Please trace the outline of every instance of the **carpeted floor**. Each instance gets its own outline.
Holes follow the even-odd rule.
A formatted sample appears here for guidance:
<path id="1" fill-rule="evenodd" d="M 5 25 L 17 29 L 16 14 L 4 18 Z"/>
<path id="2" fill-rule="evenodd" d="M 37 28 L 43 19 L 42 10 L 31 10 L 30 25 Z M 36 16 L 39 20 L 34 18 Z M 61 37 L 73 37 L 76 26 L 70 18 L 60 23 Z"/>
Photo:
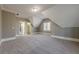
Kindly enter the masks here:
<path id="1" fill-rule="evenodd" d="M 34 35 L 30 36 L 22 36 L 18 37 L 14 40 L 9 41 L 2 43 L 1 47 L 0 48 L 0 53 L 3 54 L 78 54 L 79 52 L 79 42 L 75 42 L 69 41 L 58 39 L 53 38 L 47 35 Z"/>

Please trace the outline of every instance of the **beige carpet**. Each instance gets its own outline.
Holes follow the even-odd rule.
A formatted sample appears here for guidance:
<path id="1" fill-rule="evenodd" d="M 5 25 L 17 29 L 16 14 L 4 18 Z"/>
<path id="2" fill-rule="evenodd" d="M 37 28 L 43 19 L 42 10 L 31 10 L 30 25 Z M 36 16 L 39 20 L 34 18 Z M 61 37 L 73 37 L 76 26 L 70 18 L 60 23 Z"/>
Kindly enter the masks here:
<path id="1" fill-rule="evenodd" d="M 9 41 L 2 43 L 1 47 L 0 48 L 0 53 L 3 54 L 74 54 L 79 53 L 79 43 L 77 42 L 68 41 L 64 40 L 58 39 L 53 38 L 47 35 L 33 35 L 31 36 L 22 36 L 18 37 L 14 40 Z"/>

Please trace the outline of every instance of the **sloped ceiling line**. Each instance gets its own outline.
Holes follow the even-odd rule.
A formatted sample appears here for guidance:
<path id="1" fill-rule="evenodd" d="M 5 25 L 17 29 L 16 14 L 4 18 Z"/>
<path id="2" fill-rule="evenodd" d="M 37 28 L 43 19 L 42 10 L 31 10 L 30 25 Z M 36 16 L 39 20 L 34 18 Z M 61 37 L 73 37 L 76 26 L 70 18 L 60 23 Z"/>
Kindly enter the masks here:
<path id="1" fill-rule="evenodd" d="M 79 5 L 72 5 L 74 4 L 70 5 L 71 4 L 65 5 L 60 5 L 62 4 L 58 5 L 60 4 L 56 5 L 55 6 L 48 9 L 42 12 L 42 14 L 49 18 L 55 23 L 64 28 L 67 27 L 79 27 Z"/>

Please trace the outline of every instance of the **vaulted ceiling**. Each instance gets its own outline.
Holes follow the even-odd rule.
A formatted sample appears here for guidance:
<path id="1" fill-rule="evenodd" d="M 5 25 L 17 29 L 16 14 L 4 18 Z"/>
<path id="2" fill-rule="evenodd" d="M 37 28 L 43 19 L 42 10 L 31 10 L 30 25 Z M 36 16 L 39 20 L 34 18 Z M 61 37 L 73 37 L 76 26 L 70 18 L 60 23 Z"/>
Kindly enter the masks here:
<path id="1" fill-rule="evenodd" d="M 2 9 L 10 11 L 16 13 L 16 14 L 19 13 L 19 17 L 28 18 L 32 16 L 34 16 L 34 22 L 33 20 L 35 27 L 38 23 L 39 25 L 42 20 L 41 19 L 45 18 L 49 18 L 55 23 L 62 27 L 79 27 L 79 5 L 75 5 L 71 4 L 73 5 L 67 4 L 68 5 L 64 4 L 66 5 L 60 4 L 57 5 L 53 4 L 4 4 L 3 6 L 2 4 Z M 38 12 L 34 12 L 31 10 L 35 7 L 38 7 L 39 9 L 39 11 Z"/>
<path id="2" fill-rule="evenodd" d="M 43 16 L 45 15 L 42 14 L 43 11 L 48 9 L 52 7 L 54 5 L 52 4 L 3 4 L 2 7 L 3 10 L 8 10 L 6 11 L 12 12 L 16 14 L 18 14 L 16 13 L 20 14 L 18 16 L 16 15 L 17 17 L 26 18 L 33 18 L 33 23 L 34 27 L 40 26 L 39 25 L 44 18 L 47 18 Z M 33 12 L 33 8 L 38 8 L 38 11 L 37 12 Z"/>
<path id="3" fill-rule="evenodd" d="M 44 15 L 44 16 L 49 18 L 54 22 L 60 26 L 63 27 L 79 27 L 79 5 L 77 4 L 58 4 L 54 6 L 53 7 L 48 9 L 41 13 Z"/>
<path id="4" fill-rule="evenodd" d="M 26 18 L 35 14 L 32 10 L 35 6 L 36 7 L 40 9 L 39 10 L 36 14 L 37 14 L 53 6 L 52 4 L 6 4 L 2 5 L 3 7 L 3 9 L 8 10 L 12 12 L 19 13 L 19 16 L 22 17 Z"/>

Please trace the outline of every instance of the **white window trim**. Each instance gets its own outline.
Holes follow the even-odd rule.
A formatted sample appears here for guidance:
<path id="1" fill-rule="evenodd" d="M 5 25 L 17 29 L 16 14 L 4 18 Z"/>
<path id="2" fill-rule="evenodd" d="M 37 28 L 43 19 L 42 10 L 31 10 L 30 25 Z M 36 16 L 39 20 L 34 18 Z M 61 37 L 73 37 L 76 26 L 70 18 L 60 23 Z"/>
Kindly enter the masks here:
<path id="1" fill-rule="evenodd" d="M 44 22 L 43 25 L 43 30 L 46 31 L 50 31 L 51 29 L 51 22 Z"/>

